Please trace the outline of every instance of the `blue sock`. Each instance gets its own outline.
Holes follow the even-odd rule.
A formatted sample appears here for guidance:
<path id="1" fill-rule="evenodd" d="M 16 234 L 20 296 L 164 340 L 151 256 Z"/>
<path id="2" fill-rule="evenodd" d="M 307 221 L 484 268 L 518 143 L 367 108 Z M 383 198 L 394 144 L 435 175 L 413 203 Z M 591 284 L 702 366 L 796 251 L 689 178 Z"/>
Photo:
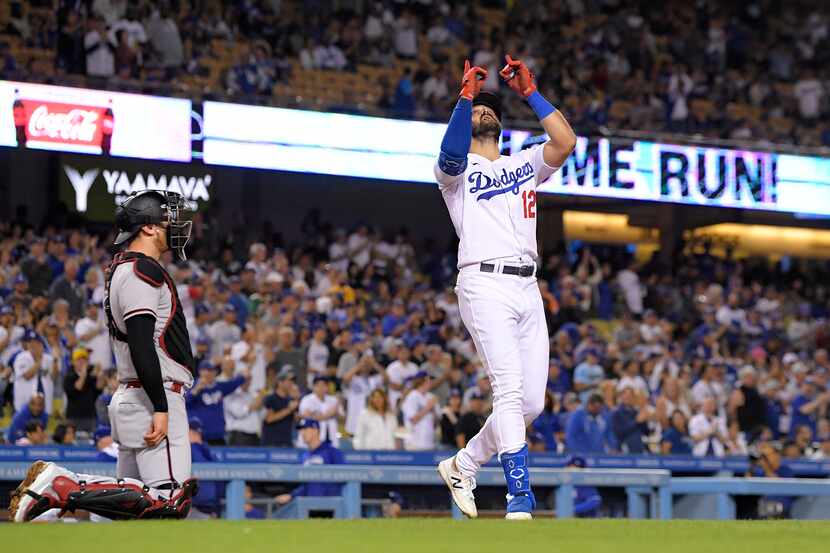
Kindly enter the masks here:
<path id="1" fill-rule="evenodd" d="M 531 495 L 529 467 L 528 466 L 528 448 L 525 444 L 519 451 L 512 453 L 505 453 L 500 456 L 500 460 L 503 468 L 508 489 L 509 495 L 515 496 L 524 494 Z"/>

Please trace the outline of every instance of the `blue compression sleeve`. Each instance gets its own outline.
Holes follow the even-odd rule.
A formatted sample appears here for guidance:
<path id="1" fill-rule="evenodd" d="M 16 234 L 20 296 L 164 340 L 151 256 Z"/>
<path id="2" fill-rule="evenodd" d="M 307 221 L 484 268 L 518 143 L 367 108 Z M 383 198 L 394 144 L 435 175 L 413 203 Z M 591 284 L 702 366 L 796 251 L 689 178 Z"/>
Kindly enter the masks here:
<path id="1" fill-rule="evenodd" d="M 528 103 L 532 108 L 540 121 L 556 111 L 552 104 L 545 99 L 538 91 L 534 91 L 527 99 Z"/>
<path id="2" fill-rule="evenodd" d="M 472 136 L 472 101 L 460 97 L 453 111 L 441 145 L 441 150 L 438 161 L 439 167 L 444 173 L 453 176 L 459 175 L 466 169 L 468 152 L 470 148 Z"/>

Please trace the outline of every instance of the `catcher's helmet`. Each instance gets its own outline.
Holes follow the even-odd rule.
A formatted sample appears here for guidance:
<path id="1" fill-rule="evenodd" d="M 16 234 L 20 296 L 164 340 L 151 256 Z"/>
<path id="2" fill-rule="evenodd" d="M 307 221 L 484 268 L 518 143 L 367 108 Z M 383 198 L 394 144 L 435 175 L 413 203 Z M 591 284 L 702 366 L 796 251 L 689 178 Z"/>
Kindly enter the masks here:
<path id="1" fill-rule="evenodd" d="M 135 237 L 143 225 L 159 225 L 164 226 L 167 232 L 167 244 L 179 260 L 186 260 L 185 248 L 190 240 L 192 221 L 181 220 L 182 212 L 191 210 L 184 199 L 179 193 L 153 190 L 149 190 L 131 195 L 116 209 L 116 224 L 119 232 L 114 242 L 114 247 L 124 247 Z"/>

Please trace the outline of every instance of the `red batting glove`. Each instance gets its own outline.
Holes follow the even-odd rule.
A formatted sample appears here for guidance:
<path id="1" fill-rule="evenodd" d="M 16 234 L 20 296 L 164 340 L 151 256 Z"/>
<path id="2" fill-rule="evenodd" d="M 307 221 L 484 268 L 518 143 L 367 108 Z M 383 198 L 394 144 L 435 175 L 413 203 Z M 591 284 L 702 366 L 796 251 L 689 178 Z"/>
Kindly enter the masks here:
<path id="1" fill-rule="evenodd" d="M 462 82 L 462 87 L 459 96 L 472 101 L 479 93 L 483 84 L 484 79 L 486 79 L 488 72 L 484 69 L 478 66 L 471 67 L 469 60 L 465 60 L 464 72 Z"/>
<path id="2" fill-rule="evenodd" d="M 534 81 L 535 77 L 525 64 L 519 60 L 513 60 L 509 54 L 505 56 L 506 62 L 505 66 L 499 73 L 508 85 L 515 91 L 526 98 L 536 91 L 537 87 Z"/>

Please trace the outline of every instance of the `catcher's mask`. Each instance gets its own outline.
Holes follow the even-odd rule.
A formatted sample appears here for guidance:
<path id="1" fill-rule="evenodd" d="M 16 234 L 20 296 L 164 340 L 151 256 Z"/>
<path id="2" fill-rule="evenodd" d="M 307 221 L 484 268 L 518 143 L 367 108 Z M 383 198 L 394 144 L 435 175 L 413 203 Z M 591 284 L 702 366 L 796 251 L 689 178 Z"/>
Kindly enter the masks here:
<path id="1" fill-rule="evenodd" d="M 183 219 L 184 214 L 192 210 L 181 194 L 164 191 L 149 190 L 131 195 L 116 209 L 116 223 L 119 233 L 114 242 L 114 246 L 119 249 L 125 247 L 138 233 L 143 225 L 160 225 L 166 229 L 167 245 L 178 260 L 186 260 L 185 248 L 190 241 L 192 226 L 192 221 Z"/>

